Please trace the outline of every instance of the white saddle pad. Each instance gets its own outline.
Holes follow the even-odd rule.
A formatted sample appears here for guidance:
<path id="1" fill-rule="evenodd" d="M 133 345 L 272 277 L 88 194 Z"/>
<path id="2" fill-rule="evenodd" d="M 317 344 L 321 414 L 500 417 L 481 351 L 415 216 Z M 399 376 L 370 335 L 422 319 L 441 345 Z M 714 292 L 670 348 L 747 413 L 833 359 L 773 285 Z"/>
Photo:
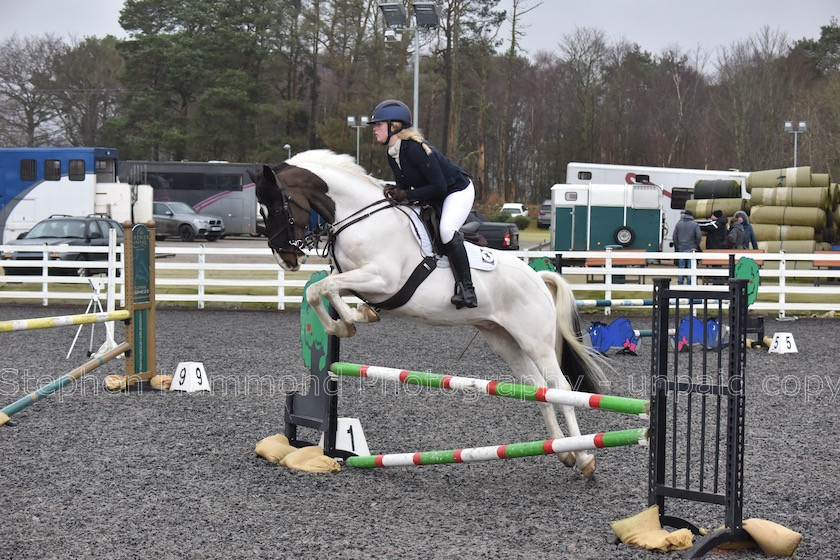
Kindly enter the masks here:
<path id="1" fill-rule="evenodd" d="M 468 256 L 471 268 L 478 270 L 490 271 L 496 268 L 496 257 L 493 249 L 477 246 L 469 242 L 465 242 L 465 246 Z M 416 227 L 411 229 L 415 231 L 415 236 L 425 256 L 433 256 L 434 254 L 430 238 L 425 226 L 419 216 L 419 208 L 413 206 L 409 215 Z M 449 268 L 450 264 L 447 256 L 437 256 L 437 266 L 444 268 Z"/>

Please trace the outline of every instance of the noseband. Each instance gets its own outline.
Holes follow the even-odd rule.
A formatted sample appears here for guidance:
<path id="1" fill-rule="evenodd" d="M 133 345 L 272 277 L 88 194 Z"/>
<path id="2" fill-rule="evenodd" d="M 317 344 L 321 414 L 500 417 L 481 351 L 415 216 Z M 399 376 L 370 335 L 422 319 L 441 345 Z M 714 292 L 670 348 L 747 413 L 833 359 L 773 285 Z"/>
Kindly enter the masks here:
<path id="1" fill-rule="evenodd" d="M 286 193 L 284 189 L 280 189 L 282 204 L 282 208 L 276 208 L 270 211 L 267 215 L 260 209 L 267 226 L 271 217 L 271 221 L 283 219 L 279 216 L 282 212 L 286 217 L 286 225 L 285 230 L 281 227 L 268 237 L 268 245 L 275 253 L 280 251 L 273 243 L 278 236 L 285 232 L 288 236 L 288 245 L 292 248 L 297 250 L 299 254 L 303 254 L 303 250 L 306 246 L 306 239 L 295 237 L 295 226 L 301 227 L 302 230 L 306 230 L 304 226 L 296 224 L 290 206 L 290 198 Z"/>

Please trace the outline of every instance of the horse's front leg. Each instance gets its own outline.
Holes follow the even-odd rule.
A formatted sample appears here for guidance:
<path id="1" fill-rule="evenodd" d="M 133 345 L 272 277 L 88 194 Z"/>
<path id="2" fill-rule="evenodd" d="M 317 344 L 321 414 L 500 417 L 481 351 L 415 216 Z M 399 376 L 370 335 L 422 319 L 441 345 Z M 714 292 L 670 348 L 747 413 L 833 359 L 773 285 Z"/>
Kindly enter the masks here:
<path id="1" fill-rule="evenodd" d="M 381 276 L 363 268 L 342 273 L 331 274 L 322 280 L 309 286 L 305 295 L 309 303 L 315 311 L 328 334 L 343 337 L 349 337 L 354 335 L 356 331 L 355 324 L 379 321 L 379 316 L 368 306 L 363 304 L 355 308 L 350 307 L 341 296 L 349 291 L 363 291 L 367 293 L 384 291 L 385 283 Z M 326 298 L 338 314 L 338 319 L 334 320 L 330 317 L 322 303 L 322 298 Z"/>
<path id="2" fill-rule="evenodd" d="M 549 388 L 557 389 L 565 391 L 572 391 L 572 388 L 559 367 L 554 368 L 549 365 L 546 369 L 544 377 Z M 592 453 L 585 451 L 580 451 L 575 454 L 575 463 L 585 478 L 589 478 L 593 475 L 596 468 L 596 458 Z M 582 435 L 577 420 L 575 407 L 561 404 L 560 408 L 564 417 L 570 436 L 576 437 Z M 545 363 L 551 364 L 551 358 L 547 357 Z"/>

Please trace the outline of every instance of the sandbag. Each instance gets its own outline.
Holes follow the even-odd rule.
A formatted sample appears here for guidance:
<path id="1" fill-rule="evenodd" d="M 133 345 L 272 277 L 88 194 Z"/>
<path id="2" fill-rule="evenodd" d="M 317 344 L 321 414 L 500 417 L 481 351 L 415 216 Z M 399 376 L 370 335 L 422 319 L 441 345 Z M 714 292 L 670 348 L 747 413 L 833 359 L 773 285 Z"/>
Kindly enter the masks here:
<path id="1" fill-rule="evenodd" d="M 693 535 L 689 529 L 679 529 L 671 533 L 661 527 L 659 519 L 659 507 L 654 505 L 631 517 L 612 522 L 611 527 L 622 543 L 638 546 L 650 550 L 665 552 L 675 550 L 686 550 L 692 547 Z"/>
<path id="2" fill-rule="evenodd" d="M 827 173 L 812 173 L 811 178 L 811 187 L 828 187 L 831 183 L 830 179 L 830 175 Z"/>
<path id="3" fill-rule="evenodd" d="M 695 199 L 737 198 L 740 198 L 741 192 L 741 187 L 739 182 L 734 180 L 699 180 L 695 183 L 693 197 Z"/>
<path id="4" fill-rule="evenodd" d="M 332 458 L 325 455 L 322 448 L 318 446 L 307 446 L 293 451 L 285 456 L 279 463 L 283 466 L 296 470 L 315 473 L 331 473 L 340 472 L 340 465 Z"/>
<path id="5" fill-rule="evenodd" d="M 787 253 L 812 253 L 817 250 L 818 244 L 813 240 L 793 240 L 791 241 L 758 241 L 759 249 L 767 253 L 778 253 L 783 250 Z"/>
<path id="6" fill-rule="evenodd" d="M 779 206 L 812 207 L 828 210 L 832 208 L 830 192 L 828 187 L 801 187 L 797 188 L 789 187 L 767 188 L 762 187 L 753 189 L 751 196 L 751 206 Z"/>
<path id="7" fill-rule="evenodd" d="M 288 455 L 297 449 L 290 444 L 286 436 L 282 434 L 277 434 L 265 438 L 256 444 L 255 450 L 256 454 L 271 462 L 280 462 Z"/>
<path id="8" fill-rule="evenodd" d="M 110 391 L 121 391 L 127 389 L 127 378 L 123 375 L 119 375 L 113 374 L 105 377 L 104 382 L 106 388 Z"/>
<path id="9" fill-rule="evenodd" d="M 754 518 L 743 520 L 742 527 L 754 539 L 764 554 L 769 557 L 791 557 L 802 542 L 803 535 L 779 524 L 766 520 Z"/>
<path id="10" fill-rule="evenodd" d="M 748 175 L 746 183 L 747 191 L 751 193 L 753 188 L 763 187 L 767 188 L 782 187 L 811 187 L 811 169 L 809 165 L 805 167 L 795 167 L 780 169 L 776 169 L 752 172 Z"/>
<path id="11" fill-rule="evenodd" d="M 746 200 L 739 198 L 728 198 L 726 199 L 721 198 L 717 199 L 709 199 L 699 200 L 691 199 L 686 202 L 686 209 L 691 211 L 696 219 L 701 219 L 708 218 L 714 210 L 720 210 L 728 217 L 732 217 L 737 211 L 746 210 Z"/>
<path id="12" fill-rule="evenodd" d="M 811 226 L 817 231 L 822 231 L 826 223 L 826 218 L 825 211 L 819 208 L 802 208 L 787 206 L 753 206 L 750 210 L 750 222 L 753 224 L 766 224 L 789 225 Z"/>
<path id="13" fill-rule="evenodd" d="M 752 224 L 757 241 L 770 241 L 815 240 L 815 231 L 813 227 L 807 226 L 796 226 L 769 224 Z"/>
<path id="14" fill-rule="evenodd" d="M 150 386 L 155 389 L 162 390 L 169 390 L 173 381 L 173 375 L 163 375 L 159 374 L 152 377 L 149 381 Z"/>
<path id="15" fill-rule="evenodd" d="M 833 183 L 830 188 L 831 193 L 832 207 L 834 208 L 840 206 L 840 183 Z"/>
<path id="16" fill-rule="evenodd" d="M 282 434 L 277 434 L 265 438 L 256 444 L 255 452 L 260 456 L 271 462 L 277 463 L 288 468 L 309 472 L 340 472 L 340 465 L 333 459 L 325 455 L 319 446 L 309 446 L 301 448 L 296 448 L 290 444 L 286 436 Z"/>

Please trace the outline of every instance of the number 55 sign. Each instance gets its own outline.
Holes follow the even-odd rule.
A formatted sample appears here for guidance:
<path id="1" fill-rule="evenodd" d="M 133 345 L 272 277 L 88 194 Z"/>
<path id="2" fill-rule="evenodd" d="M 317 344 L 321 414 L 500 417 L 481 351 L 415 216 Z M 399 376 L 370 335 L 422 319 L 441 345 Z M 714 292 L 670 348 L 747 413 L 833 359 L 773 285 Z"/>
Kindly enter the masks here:
<path id="1" fill-rule="evenodd" d="M 792 333 L 787 333 L 779 332 L 774 334 L 774 337 L 768 353 L 775 353 L 784 354 L 787 353 L 797 353 L 798 351 Z"/>

